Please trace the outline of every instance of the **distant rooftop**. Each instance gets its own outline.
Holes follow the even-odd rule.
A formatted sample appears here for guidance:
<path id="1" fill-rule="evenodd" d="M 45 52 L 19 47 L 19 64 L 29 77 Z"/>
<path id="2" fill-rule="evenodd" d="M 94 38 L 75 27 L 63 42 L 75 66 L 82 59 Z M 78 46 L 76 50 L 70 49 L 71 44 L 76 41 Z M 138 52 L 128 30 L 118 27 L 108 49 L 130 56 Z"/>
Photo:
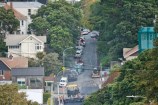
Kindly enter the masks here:
<path id="1" fill-rule="evenodd" d="M 13 68 L 11 71 L 12 75 L 15 76 L 44 76 L 44 67 L 30 67 L 28 68 Z"/>
<path id="2" fill-rule="evenodd" d="M 38 2 L 12 2 L 13 7 L 16 8 L 39 8 L 44 4 L 42 4 Z M 10 5 L 10 2 L 8 2 L 6 3 Z"/>

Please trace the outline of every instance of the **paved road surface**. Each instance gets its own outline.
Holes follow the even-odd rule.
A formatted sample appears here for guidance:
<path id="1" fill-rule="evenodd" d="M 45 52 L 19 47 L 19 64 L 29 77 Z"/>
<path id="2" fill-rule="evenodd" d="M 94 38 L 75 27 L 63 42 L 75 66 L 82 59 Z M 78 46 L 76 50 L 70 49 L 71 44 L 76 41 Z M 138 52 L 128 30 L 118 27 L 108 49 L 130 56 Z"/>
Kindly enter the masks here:
<path id="1" fill-rule="evenodd" d="M 84 53 L 82 58 L 84 62 L 85 67 L 84 65 L 84 67 L 85 71 L 83 73 L 78 76 L 78 80 L 77 83 L 79 87 L 80 91 L 81 94 L 85 95 L 89 95 L 94 92 L 95 92 L 99 89 L 100 79 L 98 78 L 92 79 L 91 77 L 91 73 L 93 69 L 93 68 L 98 66 L 97 64 L 97 60 L 96 45 L 96 40 L 91 38 L 90 37 L 90 33 L 89 35 L 85 35 L 86 41 L 86 46 L 84 50 Z M 67 105 L 82 105 L 82 103 L 67 103 L 69 104 L 64 104 Z"/>

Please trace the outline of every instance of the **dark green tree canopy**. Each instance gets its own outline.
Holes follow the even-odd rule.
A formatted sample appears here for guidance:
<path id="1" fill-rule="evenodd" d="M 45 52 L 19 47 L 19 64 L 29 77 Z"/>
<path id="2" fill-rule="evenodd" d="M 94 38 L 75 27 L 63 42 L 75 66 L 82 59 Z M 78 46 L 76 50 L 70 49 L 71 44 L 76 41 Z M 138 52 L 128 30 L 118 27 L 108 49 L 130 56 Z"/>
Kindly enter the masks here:
<path id="1" fill-rule="evenodd" d="M 80 34 L 79 30 L 81 14 L 79 9 L 68 3 L 64 1 L 57 1 L 55 2 L 46 4 L 48 5 L 43 6 L 39 9 L 37 14 L 32 16 L 33 20 L 33 22 L 30 26 L 30 27 L 37 35 L 46 34 L 47 34 L 48 43 L 51 48 L 52 48 L 54 52 L 59 53 L 61 56 L 63 49 L 64 49 L 73 45 L 74 42 L 76 42 L 76 40 L 79 34 Z"/>
<path id="2" fill-rule="evenodd" d="M 14 30 L 15 32 L 20 23 L 19 22 L 15 17 L 13 11 L 10 9 L 6 10 L 5 8 L 1 7 L 0 8 L 0 31 L 6 31 L 4 32 L 8 31 L 9 33 L 13 33 Z"/>
<path id="3" fill-rule="evenodd" d="M 106 55 L 103 59 L 105 59 L 109 58 L 109 62 L 111 60 L 116 60 L 121 57 L 122 57 L 122 49 L 124 48 L 133 47 L 138 44 L 137 37 L 138 31 L 141 26 L 147 27 L 154 26 L 153 21 L 158 12 L 158 7 L 157 2 L 156 2 L 152 0 L 147 0 L 143 1 L 139 0 L 103 0 L 100 2 L 98 2 L 92 5 L 92 13 L 90 19 L 89 19 L 94 28 L 94 29 L 99 30 L 101 34 L 98 43 L 98 50 L 102 52 L 105 56 Z"/>

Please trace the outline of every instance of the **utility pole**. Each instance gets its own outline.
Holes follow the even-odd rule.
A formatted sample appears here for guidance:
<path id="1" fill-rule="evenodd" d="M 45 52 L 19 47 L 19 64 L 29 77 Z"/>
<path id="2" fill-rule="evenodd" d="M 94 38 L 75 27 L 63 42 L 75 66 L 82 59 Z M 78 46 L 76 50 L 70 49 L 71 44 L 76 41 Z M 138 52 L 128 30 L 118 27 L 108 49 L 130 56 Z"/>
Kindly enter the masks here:
<path id="1" fill-rule="evenodd" d="M 53 83 L 51 83 L 51 94 L 50 105 L 53 105 L 53 93 L 54 95 L 53 90 Z"/>
<path id="2" fill-rule="evenodd" d="M 100 63 L 100 75 L 101 85 L 101 89 L 102 87 L 102 63 Z"/>

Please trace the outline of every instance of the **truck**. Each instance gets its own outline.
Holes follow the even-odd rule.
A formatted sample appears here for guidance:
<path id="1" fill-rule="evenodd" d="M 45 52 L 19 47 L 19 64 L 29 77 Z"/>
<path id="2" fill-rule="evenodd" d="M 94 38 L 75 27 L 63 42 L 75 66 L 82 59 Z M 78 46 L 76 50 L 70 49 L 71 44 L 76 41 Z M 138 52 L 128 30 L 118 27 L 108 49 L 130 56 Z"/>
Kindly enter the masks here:
<path id="1" fill-rule="evenodd" d="M 92 73 L 91 77 L 94 78 L 100 78 L 101 76 L 100 70 L 96 68 L 94 68 L 92 72 Z"/>
<path id="2" fill-rule="evenodd" d="M 64 103 L 78 102 L 82 102 L 84 100 L 84 96 L 81 95 L 79 89 L 78 85 L 74 83 L 70 84 L 69 83 L 66 87 L 67 91 L 67 97 L 64 98 Z"/>

